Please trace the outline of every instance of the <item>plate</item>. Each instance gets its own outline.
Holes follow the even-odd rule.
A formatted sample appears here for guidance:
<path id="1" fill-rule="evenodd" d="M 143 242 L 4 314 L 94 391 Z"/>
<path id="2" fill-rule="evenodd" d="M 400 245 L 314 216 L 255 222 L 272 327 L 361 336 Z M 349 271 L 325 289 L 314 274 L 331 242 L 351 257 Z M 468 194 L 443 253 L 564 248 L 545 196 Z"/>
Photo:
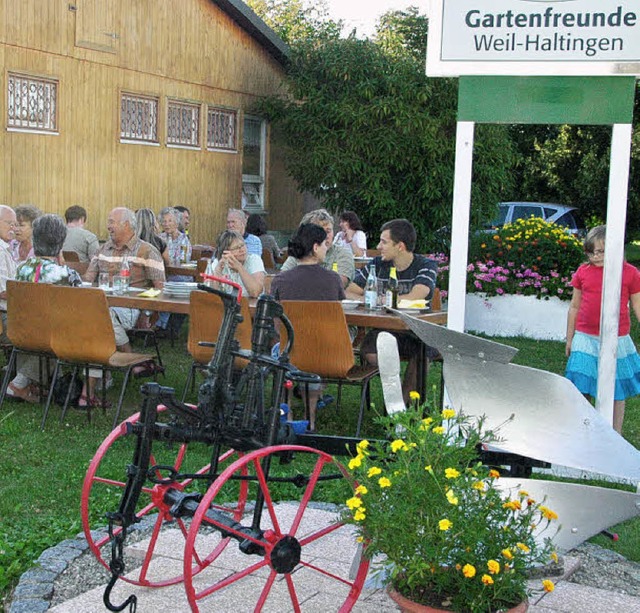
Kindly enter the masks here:
<path id="1" fill-rule="evenodd" d="M 353 310 L 357 308 L 364 303 L 360 302 L 362 301 L 354 300 L 350 300 L 346 299 L 341 301 L 341 303 L 343 307 L 343 309 L 348 310 Z"/>

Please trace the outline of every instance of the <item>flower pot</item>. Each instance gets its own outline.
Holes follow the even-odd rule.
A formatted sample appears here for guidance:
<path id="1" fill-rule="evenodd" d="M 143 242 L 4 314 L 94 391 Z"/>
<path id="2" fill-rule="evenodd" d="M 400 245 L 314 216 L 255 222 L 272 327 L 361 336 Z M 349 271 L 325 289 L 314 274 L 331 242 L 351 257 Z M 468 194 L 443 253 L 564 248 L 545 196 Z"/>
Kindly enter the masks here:
<path id="1" fill-rule="evenodd" d="M 411 600 L 405 597 L 395 590 L 390 586 L 387 587 L 387 592 L 390 597 L 400 608 L 403 613 L 450 613 L 451 610 L 447 609 L 442 609 L 418 603 Z M 516 606 L 508 609 L 506 613 L 525 613 L 528 609 L 528 601 L 525 600 Z"/>
<path id="2" fill-rule="evenodd" d="M 466 295 L 465 322 L 465 331 L 484 333 L 488 335 L 509 337 L 518 336 L 541 340 L 565 340 L 567 315 L 570 302 L 555 297 L 540 300 L 533 296 L 528 296 L 509 294 L 488 297 L 482 293 L 472 293 Z"/>

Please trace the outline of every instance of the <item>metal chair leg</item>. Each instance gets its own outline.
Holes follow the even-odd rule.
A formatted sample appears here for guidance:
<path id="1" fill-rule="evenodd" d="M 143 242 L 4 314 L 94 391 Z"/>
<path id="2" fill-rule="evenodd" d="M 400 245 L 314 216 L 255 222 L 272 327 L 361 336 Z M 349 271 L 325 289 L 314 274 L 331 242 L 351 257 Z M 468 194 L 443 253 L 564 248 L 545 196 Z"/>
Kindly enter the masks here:
<path id="1" fill-rule="evenodd" d="M 53 375 L 49 389 L 49 393 L 48 393 L 40 428 L 43 432 L 46 421 L 51 404 L 53 395 L 55 382 L 57 379 L 60 364 L 58 360 L 56 360 Z"/>
<path id="2" fill-rule="evenodd" d="M 126 390 L 130 377 L 131 373 L 133 369 L 133 365 L 128 367 L 125 373 L 117 406 L 112 427 L 114 430 L 118 424 L 123 401 Z"/>
<path id="3" fill-rule="evenodd" d="M 5 398 L 7 389 L 11 378 L 12 371 L 16 361 L 16 355 L 18 350 L 14 347 L 11 353 L 9 361 L 7 365 L 7 369 L 3 378 L 2 387 L 0 394 L 0 408 L 1 408 Z"/>

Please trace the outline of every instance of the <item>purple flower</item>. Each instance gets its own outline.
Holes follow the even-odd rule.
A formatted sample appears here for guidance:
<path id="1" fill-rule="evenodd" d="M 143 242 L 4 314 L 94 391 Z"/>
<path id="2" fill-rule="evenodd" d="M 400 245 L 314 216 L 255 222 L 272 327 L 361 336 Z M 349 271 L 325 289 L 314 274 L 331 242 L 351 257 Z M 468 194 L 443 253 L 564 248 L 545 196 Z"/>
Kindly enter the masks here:
<path id="1" fill-rule="evenodd" d="M 474 285 L 478 290 L 482 290 L 482 283 L 481 285 L 480 281 L 476 280 L 474 283 Z"/>
<path id="2" fill-rule="evenodd" d="M 496 292 L 499 295 L 503 295 L 505 293 L 503 289 L 502 288 L 498 288 L 497 287 Z"/>

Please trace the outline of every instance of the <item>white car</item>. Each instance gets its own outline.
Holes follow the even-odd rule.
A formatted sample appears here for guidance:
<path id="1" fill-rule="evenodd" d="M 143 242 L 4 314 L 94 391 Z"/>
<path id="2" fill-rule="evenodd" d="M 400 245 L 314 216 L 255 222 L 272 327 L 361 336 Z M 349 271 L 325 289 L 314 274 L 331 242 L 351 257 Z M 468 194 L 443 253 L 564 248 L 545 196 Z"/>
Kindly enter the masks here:
<path id="1" fill-rule="evenodd" d="M 536 217 L 540 217 L 546 221 L 555 223 L 565 228 L 567 232 L 580 236 L 584 236 L 586 232 L 584 224 L 578 213 L 578 210 L 574 207 L 550 203 L 528 202 L 503 202 L 499 204 L 499 214 L 497 219 L 489 225 L 492 228 L 500 227 L 508 223 L 512 223 L 519 219 L 526 219 L 532 216 Z"/>

